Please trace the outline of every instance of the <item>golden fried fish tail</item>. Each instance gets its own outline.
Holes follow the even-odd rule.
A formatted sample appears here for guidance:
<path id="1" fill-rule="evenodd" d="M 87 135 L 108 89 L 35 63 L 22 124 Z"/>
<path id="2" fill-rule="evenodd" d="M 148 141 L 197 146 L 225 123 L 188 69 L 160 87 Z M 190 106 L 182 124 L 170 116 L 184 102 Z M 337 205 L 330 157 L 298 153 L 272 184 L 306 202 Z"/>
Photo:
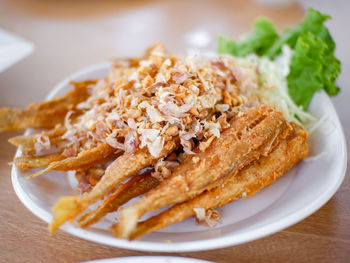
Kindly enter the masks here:
<path id="1" fill-rule="evenodd" d="M 200 152 L 195 155 L 198 161 L 194 163 L 193 156 L 189 157 L 178 167 L 173 172 L 172 176 L 164 181 L 139 201 L 128 207 L 123 210 L 120 223 L 119 224 L 121 236 L 127 238 L 141 216 L 147 212 L 154 211 L 171 204 L 180 203 L 193 198 L 203 192 L 223 183 L 231 174 L 235 175 L 238 171 L 253 161 L 263 156 L 266 156 L 280 140 L 286 137 L 291 128 L 287 121 L 283 118 L 282 114 L 264 105 L 249 109 L 246 113 L 242 113 L 232 124 L 230 128 L 223 132 L 219 138 L 213 141 L 206 152 Z M 225 154 L 222 154 L 222 149 L 225 149 Z"/>
<path id="2" fill-rule="evenodd" d="M 28 108 L 23 110 L 3 108 L 0 109 L 0 132 L 18 130 L 29 128 L 35 128 L 39 129 L 44 128 L 53 128 L 56 124 L 63 123 L 65 117 L 68 111 L 74 109 L 77 104 L 87 99 L 88 95 L 87 88 L 88 85 L 96 83 L 96 81 L 85 81 L 74 83 L 74 90 L 67 93 L 64 97 L 60 97 L 41 103 L 30 104 Z"/>
<path id="3" fill-rule="evenodd" d="M 83 151 L 79 153 L 76 157 L 67 158 L 63 160 L 50 163 L 48 167 L 38 172 L 33 175 L 27 178 L 30 179 L 38 176 L 49 171 L 53 171 L 55 170 L 62 171 L 66 171 L 80 169 L 84 169 L 95 166 L 100 163 L 105 161 L 105 159 L 109 158 L 113 155 L 116 150 L 107 144 L 101 144 L 90 150 Z"/>
<path id="4" fill-rule="evenodd" d="M 61 136 L 65 133 L 66 129 L 60 125 L 56 125 L 54 129 L 48 131 L 44 131 L 38 134 L 23 135 L 10 138 L 9 141 L 12 145 L 19 147 L 19 146 L 22 147 L 22 151 L 24 155 L 32 154 L 35 153 L 35 141 L 38 136 L 43 135 L 47 136 L 50 140 L 50 145 L 55 145 L 59 142 L 63 140 Z"/>
<path id="5" fill-rule="evenodd" d="M 87 212 L 78 219 L 80 226 L 85 228 L 101 219 L 102 217 L 111 212 L 117 211 L 120 206 L 126 203 L 130 200 L 136 197 L 145 193 L 159 184 L 160 181 L 151 175 L 151 169 L 145 172 L 137 175 L 124 184 L 119 188 L 114 193 L 110 195 L 95 209 Z"/>
<path id="6" fill-rule="evenodd" d="M 38 108 L 36 104 L 32 104 L 25 110 L 12 109 L 4 108 L 0 109 L 0 132 L 18 130 L 29 128 L 50 128 L 57 124 L 62 122 L 67 111 L 68 110 L 58 109 L 56 111 L 48 110 L 45 111 L 45 114 L 39 112 Z"/>
<path id="7" fill-rule="evenodd" d="M 75 218 L 78 214 L 87 208 L 91 204 L 104 197 L 104 195 L 113 190 L 121 182 L 143 169 L 154 165 L 158 159 L 165 157 L 177 147 L 178 143 L 177 141 L 169 141 L 164 146 L 159 156 L 155 157 L 149 154 L 148 150 L 142 149 L 133 154 L 125 153 L 107 167 L 105 174 L 92 190 L 80 197 L 75 197 L 69 196 L 60 198 L 53 208 L 52 211 L 54 215 L 54 219 L 50 225 L 50 234 L 57 230 L 60 225 L 68 220 Z"/>
<path id="8" fill-rule="evenodd" d="M 50 154 L 39 156 L 30 156 L 16 157 L 14 160 L 14 164 L 18 167 L 22 169 L 30 169 L 43 167 L 48 165 L 54 162 L 62 160 L 66 158 L 65 156 L 64 156 L 60 153 L 52 153 L 54 154 Z"/>
<path id="9" fill-rule="evenodd" d="M 83 209 L 83 205 L 80 201 L 79 197 L 71 196 L 67 196 L 60 198 L 58 202 L 53 206 L 52 211 L 54 216 L 54 220 L 49 224 L 49 232 L 51 235 L 63 224 L 68 220 L 73 218 L 77 216 L 85 207 Z"/>
<path id="10" fill-rule="evenodd" d="M 151 232 L 181 221 L 188 217 L 195 215 L 194 208 L 202 208 L 206 210 L 222 206 L 230 202 L 240 199 L 253 196 L 257 192 L 271 184 L 277 179 L 293 167 L 297 163 L 308 155 L 307 136 L 307 132 L 294 125 L 295 132 L 286 139 L 280 142 L 276 149 L 271 152 L 268 156 L 263 157 L 244 168 L 235 176 L 233 177 L 222 186 L 217 187 L 209 191 L 204 192 L 199 196 L 189 201 L 176 205 L 161 213 L 155 216 L 137 224 L 136 228 L 131 231 L 129 238 L 132 240 Z M 117 237 L 120 237 L 118 225 L 115 225 L 112 229 Z"/>

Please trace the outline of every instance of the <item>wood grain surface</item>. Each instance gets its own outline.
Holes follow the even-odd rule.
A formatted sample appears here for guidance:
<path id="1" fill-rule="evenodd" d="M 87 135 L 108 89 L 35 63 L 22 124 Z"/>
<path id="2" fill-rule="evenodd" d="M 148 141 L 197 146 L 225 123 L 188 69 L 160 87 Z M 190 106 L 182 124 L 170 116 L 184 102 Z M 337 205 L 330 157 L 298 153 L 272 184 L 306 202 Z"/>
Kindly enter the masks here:
<path id="1" fill-rule="evenodd" d="M 218 33 L 236 36 L 247 31 L 255 17 L 259 15 L 268 16 L 278 24 L 280 28 L 296 24 L 301 18 L 304 12 L 300 5 L 294 4 L 288 7 L 273 9 L 262 7 L 250 1 L 182 1 L 77 1 L 5 0 L 0 2 L 0 27 L 25 38 L 34 43 L 36 47 L 35 53 L 0 75 L 0 107 L 7 106 L 23 107 L 33 101 L 40 101 L 61 79 L 84 66 L 115 56 L 139 55 L 145 47 L 157 40 L 162 40 L 171 52 L 184 52 L 185 35 L 196 30 L 205 30 L 212 34 Z M 348 170 L 344 182 L 333 198 L 318 211 L 301 222 L 283 231 L 259 240 L 236 246 L 216 250 L 191 253 L 171 253 L 166 255 L 192 257 L 219 262 L 350 262 L 350 179 Z M 144 255 L 159 255 L 165 253 L 149 253 L 133 251 L 110 247 L 83 240 L 61 231 L 52 237 L 48 235 L 47 224 L 36 217 L 20 202 L 13 190 L 10 177 L 11 169 L 8 164 L 12 159 L 16 150 L 6 142 L 11 137 L 20 133 L 0 133 L 0 262 L 77 262 L 102 258 Z M 350 8 L 348 1 L 332 1 L 332 5 L 324 1 L 304 1 L 302 6 L 313 5 L 333 15 L 335 19 L 328 24 L 338 45 L 337 53 L 343 64 L 343 72 L 339 80 L 339 84 L 343 90 L 340 97 L 333 99 L 340 116 L 347 139 L 350 140 L 350 106 L 348 102 L 350 98 L 350 54 L 348 50 L 350 38 L 346 33 L 344 37 L 343 25 L 349 22 L 348 15 L 345 10 Z M 135 22 L 130 22 L 130 18 L 135 18 Z"/>

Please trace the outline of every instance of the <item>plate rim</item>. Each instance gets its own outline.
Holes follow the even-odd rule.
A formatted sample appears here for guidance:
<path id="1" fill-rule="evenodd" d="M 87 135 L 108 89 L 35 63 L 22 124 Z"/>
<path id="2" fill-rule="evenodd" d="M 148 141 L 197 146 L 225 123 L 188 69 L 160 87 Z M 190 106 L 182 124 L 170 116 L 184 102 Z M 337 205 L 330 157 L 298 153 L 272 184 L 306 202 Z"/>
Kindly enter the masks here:
<path id="1" fill-rule="evenodd" d="M 170 259 L 176 260 L 180 260 L 176 262 L 182 262 L 183 260 L 187 261 L 184 263 L 191 263 L 189 262 L 196 263 L 214 263 L 214 262 L 197 258 L 189 257 L 177 256 L 173 256 L 160 255 L 156 256 L 127 256 L 123 257 L 105 258 L 93 260 L 86 261 L 80 262 L 83 263 L 113 263 L 111 262 L 118 263 L 113 261 L 113 260 L 117 260 L 122 259 L 121 263 L 122 262 L 129 262 L 129 260 L 138 259 L 142 259 L 142 260 L 146 259 L 146 262 L 155 262 L 151 260 L 155 260 L 162 259 L 166 260 Z"/>
<path id="2" fill-rule="evenodd" d="M 337 125 L 340 136 L 341 144 L 342 164 L 341 173 L 336 183 L 311 203 L 285 217 L 266 225 L 262 226 L 257 229 L 251 230 L 232 236 L 225 236 L 193 241 L 170 243 L 163 242 L 135 241 L 130 241 L 113 237 L 107 236 L 87 230 L 75 227 L 68 223 L 64 224 L 60 229 L 75 236 L 94 242 L 115 247 L 140 251 L 157 252 L 187 252 L 209 250 L 217 249 L 241 244 L 262 238 L 271 235 L 297 223 L 309 216 L 322 207 L 327 201 L 331 199 L 342 183 L 345 177 L 347 165 L 347 150 L 346 141 L 342 126 L 338 115 L 330 98 L 324 94 L 326 100 L 330 107 L 329 109 L 335 117 L 334 121 Z M 48 223 L 52 220 L 52 214 L 41 208 L 33 201 L 27 197 L 27 193 L 23 190 L 17 176 L 17 168 L 12 164 L 11 176 L 13 188 L 21 202 L 36 216 Z M 68 76 L 58 83 L 49 93 L 46 99 L 52 99 L 60 90 L 66 86 L 68 82 L 92 71 L 100 70 L 104 68 L 108 69 L 112 62 L 104 61 L 84 68 Z M 16 158 L 21 154 L 21 150 L 18 148 L 15 155 Z M 30 133 L 27 129 L 25 134 Z"/>

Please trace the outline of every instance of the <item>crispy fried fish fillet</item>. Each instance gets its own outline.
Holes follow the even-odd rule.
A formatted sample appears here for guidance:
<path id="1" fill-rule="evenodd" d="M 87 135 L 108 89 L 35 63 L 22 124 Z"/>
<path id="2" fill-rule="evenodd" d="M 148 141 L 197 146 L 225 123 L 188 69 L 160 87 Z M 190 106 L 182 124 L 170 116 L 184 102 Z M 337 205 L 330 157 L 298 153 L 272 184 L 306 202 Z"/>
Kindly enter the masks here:
<path id="1" fill-rule="evenodd" d="M 81 227 L 87 227 L 92 224 L 96 223 L 98 221 L 107 214 L 114 211 L 117 211 L 119 207 L 135 197 L 136 197 L 145 193 L 156 186 L 161 182 L 150 174 L 152 170 L 148 170 L 131 178 L 128 182 L 127 182 L 117 189 L 114 193 L 110 195 L 95 209 L 86 213 L 79 218 L 78 221 Z"/>
<path id="2" fill-rule="evenodd" d="M 54 218 L 49 227 L 49 230 L 52 235 L 59 227 L 61 225 L 67 221 L 74 218 L 91 204 L 104 197 L 104 195 L 113 190 L 121 182 L 143 169 L 154 165 L 158 159 L 165 157 L 175 149 L 179 143 L 175 140 L 166 142 L 159 156 L 155 157 L 150 154 L 147 149 L 141 149 L 133 154 L 125 153 L 108 166 L 104 175 L 94 188 L 89 192 L 80 197 L 74 196 L 68 196 L 60 198 L 54 206 L 52 210 Z"/>
<path id="3" fill-rule="evenodd" d="M 281 114 L 265 105 L 251 108 L 245 113 L 242 113 L 221 136 L 212 143 L 206 151 L 195 154 L 197 162 L 194 161 L 192 156 L 186 159 L 179 167 L 175 168 L 171 177 L 165 180 L 139 201 L 128 207 L 123 210 L 120 223 L 118 225 L 118 236 L 128 238 L 140 217 L 147 212 L 157 210 L 168 205 L 180 203 L 193 198 L 206 190 L 209 190 L 222 183 L 226 180 L 229 175 L 234 175 L 241 169 L 253 161 L 262 156 L 266 156 L 279 141 L 286 137 L 291 127 Z"/>
<path id="4" fill-rule="evenodd" d="M 197 197 L 191 200 L 174 206 L 163 212 L 162 213 L 137 224 L 137 227 L 133 229 L 129 236 L 131 240 L 138 238 L 143 235 L 181 221 L 191 216 L 195 215 L 194 208 L 199 208 L 210 209 L 222 206 L 230 202 L 247 197 L 250 197 L 262 189 L 268 186 L 285 173 L 301 160 L 308 155 L 307 132 L 295 124 L 293 124 L 294 130 L 286 139 L 281 141 L 279 145 L 267 156 L 255 161 L 251 164 L 240 171 L 236 176 L 232 177 L 222 186 L 217 187 L 209 191 L 206 191 Z M 117 225 L 112 228 L 118 238 L 119 234 Z"/>
<path id="5" fill-rule="evenodd" d="M 56 161 L 49 164 L 48 167 L 38 172 L 33 175 L 27 178 L 30 179 L 38 176 L 49 171 L 67 171 L 72 170 L 89 168 L 101 163 L 105 163 L 105 160 L 112 157 L 117 150 L 107 144 L 101 144 L 91 149 L 80 152 L 76 157 L 72 157 L 64 159 L 60 161 Z"/>
<path id="6" fill-rule="evenodd" d="M 63 140 L 61 136 L 65 133 L 66 129 L 60 125 L 56 125 L 54 129 L 48 131 L 44 131 L 38 134 L 23 135 L 14 137 L 9 139 L 9 142 L 15 146 L 19 146 L 22 147 L 22 151 L 24 155 L 33 154 L 35 153 L 35 141 L 38 136 L 42 135 L 47 136 L 50 140 L 50 145 L 54 145 Z"/>
<path id="7" fill-rule="evenodd" d="M 23 110 L 3 108 L 0 109 L 0 132 L 6 131 L 19 130 L 29 128 L 52 128 L 59 123 L 63 123 L 65 117 L 68 111 L 74 109 L 77 104 L 87 99 L 88 95 L 87 86 L 96 83 L 93 79 L 88 81 L 78 82 L 74 82 L 74 90 L 69 92 L 63 97 L 58 97 L 46 102 L 30 104 L 27 109 Z"/>
<path id="8" fill-rule="evenodd" d="M 23 169 L 30 169 L 43 167 L 49 165 L 54 162 L 60 161 L 66 158 L 65 156 L 64 156 L 60 153 L 52 153 L 54 154 L 50 154 L 39 156 L 28 156 L 16 157 L 14 160 L 15 165 L 20 168 Z"/>

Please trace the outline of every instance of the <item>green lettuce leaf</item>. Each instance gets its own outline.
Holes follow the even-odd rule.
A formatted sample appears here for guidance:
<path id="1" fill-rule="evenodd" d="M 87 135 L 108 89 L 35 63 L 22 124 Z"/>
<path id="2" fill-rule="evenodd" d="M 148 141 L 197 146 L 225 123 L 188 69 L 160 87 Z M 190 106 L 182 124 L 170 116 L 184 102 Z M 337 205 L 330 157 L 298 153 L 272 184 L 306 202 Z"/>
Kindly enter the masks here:
<path id="1" fill-rule="evenodd" d="M 319 37 L 309 32 L 306 32 L 298 37 L 290 65 L 290 72 L 287 78 L 289 94 L 295 103 L 302 106 L 305 111 L 307 109 L 314 93 L 321 90 L 323 87 L 329 95 L 334 95 L 339 92 L 339 88 L 335 86 L 335 80 L 340 71 L 340 62 L 335 58 L 328 45 Z"/>
<path id="2" fill-rule="evenodd" d="M 310 8 L 307 13 L 304 19 L 298 26 L 293 29 L 287 29 L 281 37 L 275 41 L 273 45 L 264 54 L 272 59 L 281 53 L 282 45 L 288 44 L 293 50 L 295 46 L 300 35 L 305 34 L 303 33 L 309 32 L 319 37 L 323 41 L 327 44 L 331 52 L 333 52 L 335 48 L 335 44 L 327 28 L 323 25 L 326 20 L 330 19 L 330 16 L 321 14 L 321 13 L 315 10 Z"/>
<path id="3" fill-rule="evenodd" d="M 258 19 L 254 25 L 254 29 L 252 33 L 239 43 L 221 36 L 218 41 L 219 46 L 218 52 L 222 54 L 229 54 L 239 57 L 244 57 L 253 53 L 261 57 L 266 56 L 273 59 L 280 54 L 284 45 L 288 45 L 294 52 L 290 65 L 290 72 L 287 78 L 289 94 L 295 103 L 307 110 L 314 93 L 323 89 L 331 96 L 337 95 L 340 90 L 334 83 L 340 72 L 340 61 L 334 56 L 335 44 L 327 28 L 324 24 L 330 17 L 319 12 L 313 9 L 309 9 L 304 19 L 299 25 L 292 29 L 287 29 L 279 36 L 274 26 L 269 20 L 262 18 Z"/>
<path id="4" fill-rule="evenodd" d="M 233 40 L 230 40 L 224 37 L 223 36 L 219 37 L 218 44 L 219 42 L 218 52 L 222 54 L 231 54 L 238 57 L 244 57 L 249 54 L 254 53 L 258 55 L 264 55 L 271 46 L 279 37 L 279 36 L 272 22 L 264 18 L 258 18 L 254 25 L 253 32 L 238 43 Z"/>

